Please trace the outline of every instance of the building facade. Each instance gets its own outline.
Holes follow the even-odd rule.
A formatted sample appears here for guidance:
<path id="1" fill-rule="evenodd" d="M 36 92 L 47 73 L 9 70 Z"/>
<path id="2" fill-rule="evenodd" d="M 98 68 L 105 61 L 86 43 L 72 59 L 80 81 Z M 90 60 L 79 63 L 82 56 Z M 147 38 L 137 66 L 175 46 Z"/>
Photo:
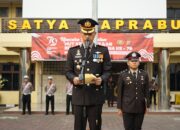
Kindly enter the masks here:
<path id="1" fill-rule="evenodd" d="M 0 74 L 1 77 L 8 80 L 4 83 L 4 87 L 0 91 L 0 104 L 19 104 L 20 98 L 19 90 L 23 73 L 24 73 L 22 69 L 24 65 L 30 75 L 30 79 L 34 86 L 34 90 L 32 94 L 32 103 L 44 103 L 45 97 L 44 87 L 47 82 L 47 76 L 52 75 L 57 86 L 56 99 L 56 103 L 65 103 L 65 86 L 67 82 L 64 73 L 65 61 L 42 61 L 30 62 L 30 53 L 32 45 L 32 37 L 30 33 L 23 32 L 21 33 L 17 33 L 0 33 Z M 180 33 L 154 33 L 154 63 L 143 63 L 142 67 L 149 72 L 150 77 L 158 75 L 158 81 L 161 87 L 164 87 L 160 90 L 165 93 L 171 92 L 171 99 L 173 102 L 176 94 L 180 93 L 180 81 L 178 80 L 180 77 Z M 22 15 L 22 0 L 11 0 L 13 1 L 0 0 L 0 32 L 4 29 L 1 23 L 3 19 L 13 19 L 11 18 L 21 19 Z M 168 18 L 180 18 L 180 3 L 175 0 L 169 0 L 168 5 L 167 14 Z M 120 71 L 125 68 L 126 64 L 121 61 L 112 62 L 113 66 L 113 74 L 116 75 Z M 123 68 L 116 68 L 116 65 L 123 66 Z M 28 58 L 27 61 L 23 61 L 23 57 Z M 159 99 L 161 103 L 161 98 L 166 95 L 162 95 Z M 27 67 L 26 64 L 30 64 Z"/>

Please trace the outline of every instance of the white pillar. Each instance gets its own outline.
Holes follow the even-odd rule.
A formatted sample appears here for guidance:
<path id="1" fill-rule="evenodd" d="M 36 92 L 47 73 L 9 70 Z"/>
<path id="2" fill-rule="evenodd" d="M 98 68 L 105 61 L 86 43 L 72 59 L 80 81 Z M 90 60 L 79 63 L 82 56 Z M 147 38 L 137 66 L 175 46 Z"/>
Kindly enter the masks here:
<path id="1" fill-rule="evenodd" d="M 158 97 L 159 101 L 158 105 L 159 109 L 163 110 L 164 109 L 169 109 L 170 107 L 170 71 L 169 67 L 170 63 L 170 53 L 168 49 L 161 49 L 159 53 L 159 64 L 158 71 L 159 85 L 160 89 L 159 87 L 159 92 Z"/>
<path id="2" fill-rule="evenodd" d="M 98 0 L 92 0 L 92 18 L 96 21 L 98 22 Z M 94 39 L 94 43 L 97 44 L 98 34 L 98 25 L 97 27 L 96 25 L 95 30 L 97 33 L 97 34 Z"/>
<path id="3" fill-rule="evenodd" d="M 31 62 L 30 56 L 30 52 L 27 48 L 24 48 L 20 49 L 20 55 L 19 60 L 20 58 L 20 76 L 19 80 L 20 78 L 19 87 L 19 108 L 23 107 L 22 106 L 22 99 L 21 101 L 22 98 L 21 87 L 24 75 L 29 75 L 30 69 L 30 60 Z"/>
<path id="4" fill-rule="evenodd" d="M 43 72 L 42 73 L 43 69 L 43 62 L 36 62 L 35 69 L 35 83 L 37 94 L 37 103 L 42 103 L 42 102 L 43 94 L 42 96 L 44 87 L 42 84 Z"/>

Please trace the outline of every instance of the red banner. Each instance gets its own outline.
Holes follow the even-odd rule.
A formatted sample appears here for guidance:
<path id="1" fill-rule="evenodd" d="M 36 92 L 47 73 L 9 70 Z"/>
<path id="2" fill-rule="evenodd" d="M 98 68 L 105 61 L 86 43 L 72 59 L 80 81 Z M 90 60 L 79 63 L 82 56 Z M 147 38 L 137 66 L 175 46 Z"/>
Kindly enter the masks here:
<path id="1" fill-rule="evenodd" d="M 98 44 L 101 45 L 106 46 L 108 47 L 111 58 L 113 60 L 119 61 L 120 60 L 124 60 L 124 58 L 129 52 L 134 51 L 138 51 L 141 55 L 141 61 L 153 61 L 153 35 L 151 34 L 144 34 L 140 33 L 134 34 L 129 34 L 123 33 L 125 34 L 115 33 L 99 33 L 98 36 Z M 82 44 L 81 40 L 80 35 L 79 33 L 43 33 L 41 34 L 32 34 L 32 46 L 31 59 L 34 61 L 40 61 L 38 60 L 45 61 L 61 61 L 66 60 L 66 56 L 69 48 L 78 45 Z"/>

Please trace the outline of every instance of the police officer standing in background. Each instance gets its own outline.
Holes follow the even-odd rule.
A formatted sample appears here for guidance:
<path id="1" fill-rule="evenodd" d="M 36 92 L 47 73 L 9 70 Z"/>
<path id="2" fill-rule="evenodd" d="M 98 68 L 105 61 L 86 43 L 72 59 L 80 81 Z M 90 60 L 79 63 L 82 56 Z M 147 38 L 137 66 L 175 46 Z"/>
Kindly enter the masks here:
<path id="1" fill-rule="evenodd" d="M 107 97 L 108 103 L 108 107 L 113 107 L 114 101 L 114 89 L 116 85 L 114 81 L 113 80 L 112 76 L 111 76 L 108 81 L 107 86 Z"/>
<path id="2" fill-rule="evenodd" d="M 77 23 L 81 25 L 80 26 L 82 42 L 83 42 L 80 46 L 76 46 L 69 49 L 67 57 L 66 72 L 66 76 L 68 80 L 72 83 L 73 83 L 73 87 L 72 102 L 74 106 L 74 113 L 75 117 L 74 130 L 85 130 L 86 128 L 87 119 L 88 119 L 90 130 L 101 130 L 101 120 L 102 106 L 104 102 L 105 98 L 103 87 L 103 82 L 108 80 L 108 78 L 110 75 L 111 67 L 111 63 L 109 53 L 107 47 L 99 46 L 101 45 L 96 45 L 93 41 L 96 34 L 95 30 L 95 26 L 99 24 L 98 23 L 92 19 L 82 19 Z M 89 78 L 91 81 L 90 83 L 86 83 L 86 81 L 82 80 L 80 75 L 84 67 L 84 74 L 85 80 Z M 86 61 L 84 66 L 84 61 Z M 86 56 L 85 54 L 86 51 Z"/>
<path id="3" fill-rule="evenodd" d="M 149 108 L 149 80 L 148 75 L 145 71 L 138 69 L 139 63 L 140 65 L 139 57 L 141 57 L 141 55 L 137 52 L 130 52 L 126 57 L 128 60 L 127 64 L 129 68 L 129 69 L 124 71 L 120 73 L 118 81 L 118 102 L 117 106 L 118 110 L 118 114 L 121 114 L 122 112 L 125 130 L 141 130 L 142 125 L 145 113 L 147 108 Z"/>
<path id="4" fill-rule="evenodd" d="M 154 105 L 157 105 L 156 98 L 156 94 L 158 90 L 158 86 L 155 81 L 155 77 L 152 77 L 152 81 L 151 79 L 150 84 L 149 90 L 150 92 L 150 106 L 152 103 L 152 98 L 154 98 Z"/>
<path id="5" fill-rule="evenodd" d="M 45 115 L 48 115 L 49 105 L 50 101 L 51 103 L 51 111 L 53 116 L 54 114 L 54 94 L 56 91 L 56 86 L 53 82 L 53 77 L 52 76 L 48 76 L 48 83 L 45 87 L 46 97 L 46 111 Z"/>
<path id="6" fill-rule="evenodd" d="M 72 94 L 73 84 L 70 82 L 69 81 L 66 85 L 66 115 L 69 115 L 70 110 L 70 106 L 71 104 L 72 114 L 74 114 L 74 108 L 72 104 Z"/>
<path id="7" fill-rule="evenodd" d="M 30 82 L 29 81 L 29 76 L 25 75 L 24 77 L 24 81 L 23 81 L 21 89 L 22 89 L 22 94 L 24 95 L 22 95 L 23 109 L 22 115 L 26 114 L 25 113 L 26 108 L 27 106 L 29 116 L 31 113 L 31 93 L 33 89 L 32 83 Z"/>

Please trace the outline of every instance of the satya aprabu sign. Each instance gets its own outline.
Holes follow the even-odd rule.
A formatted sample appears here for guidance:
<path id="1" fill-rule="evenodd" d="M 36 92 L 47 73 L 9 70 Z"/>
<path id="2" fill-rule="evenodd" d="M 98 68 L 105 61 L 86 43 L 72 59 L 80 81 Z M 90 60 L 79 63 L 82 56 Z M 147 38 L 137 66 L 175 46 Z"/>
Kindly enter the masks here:
<path id="1" fill-rule="evenodd" d="M 101 32 L 123 33 L 138 33 L 136 32 L 144 33 L 142 32 L 151 33 L 168 32 L 172 33 L 176 33 L 180 32 L 180 20 L 174 19 L 99 19 L 98 22 L 99 22 L 98 31 Z M 2 32 L 5 33 L 15 33 L 13 32 L 19 33 L 23 32 L 34 33 L 51 33 L 51 32 L 55 33 L 59 33 L 61 32 L 66 33 L 79 32 L 79 27 L 77 24 L 78 19 L 20 19 L 22 18 L 17 19 L 13 19 L 3 18 L 1 28 L 2 26 Z"/>

